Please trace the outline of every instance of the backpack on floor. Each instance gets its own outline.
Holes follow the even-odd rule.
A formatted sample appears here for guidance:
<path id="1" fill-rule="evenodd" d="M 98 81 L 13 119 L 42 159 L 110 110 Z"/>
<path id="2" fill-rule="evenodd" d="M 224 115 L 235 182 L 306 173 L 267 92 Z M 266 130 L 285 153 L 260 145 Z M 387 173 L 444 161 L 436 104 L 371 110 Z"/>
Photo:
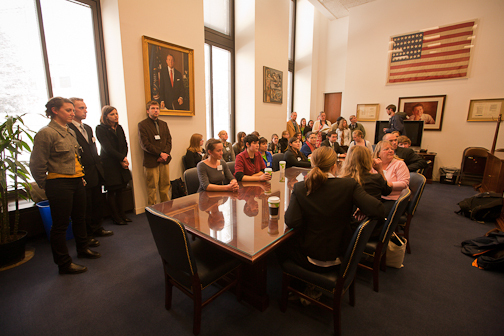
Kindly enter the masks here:
<path id="1" fill-rule="evenodd" d="M 490 192 L 485 192 L 476 195 L 472 197 L 464 199 L 464 200 L 458 203 L 460 210 L 455 212 L 458 214 L 461 214 L 473 220 L 478 221 L 492 221 L 496 219 L 500 216 L 502 210 L 503 200 L 502 195 L 498 193 Z"/>
<path id="2" fill-rule="evenodd" d="M 177 178 L 179 179 L 172 180 L 171 183 L 172 195 L 172 199 L 175 199 L 181 197 L 188 195 L 187 194 L 186 186 L 184 182 L 181 178 Z"/>
<path id="3" fill-rule="evenodd" d="M 461 252 L 472 257 L 476 257 L 472 264 L 472 266 L 487 270 L 497 270 L 504 271 L 504 232 L 496 230 L 495 231 L 491 231 L 485 236 L 461 242 L 462 248 Z"/>

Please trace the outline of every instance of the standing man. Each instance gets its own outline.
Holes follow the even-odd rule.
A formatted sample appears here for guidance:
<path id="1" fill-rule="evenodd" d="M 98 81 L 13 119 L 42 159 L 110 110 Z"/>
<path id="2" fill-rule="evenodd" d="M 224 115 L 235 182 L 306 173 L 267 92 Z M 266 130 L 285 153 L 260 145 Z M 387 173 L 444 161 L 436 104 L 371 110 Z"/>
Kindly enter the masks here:
<path id="1" fill-rule="evenodd" d="M 103 209 L 102 205 L 103 203 L 102 186 L 104 181 L 104 172 L 98 152 L 95 144 L 96 140 L 93 134 L 92 128 L 88 125 L 82 122 L 87 116 L 87 107 L 82 98 L 70 98 L 74 105 L 74 117 L 72 122 L 67 125 L 76 133 L 77 141 L 82 149 L 81 154 L 81 162 L 84 168 L 85 178 L 86 183 L 85 187 L 86 193 L 86 224 L 87 234 L 89 238 L 89 246 L 95 247 L 101 244 L 93 237 L 104 237 L 113 235 L 113 231 L 105 230 L 102 225 Z"/>
<path id="2" fill-rule="evenodd" d="M 144 156 L 143 163 L 148 195 L 148 205 L 152 205 L 157 203 L 157 192 L 159 192 L 160 200 L 162 202 L 170 200 L 169 192 L 170 188 L 169 169 L 169 163 L 171 160 L 172 138 L 167 123 L 158 119 L 159 115 L 159 103 L 155 101 L 151 101 L 147 103 L 147 118 L 138 124 L 140 145 L 144 152 Z"/>
<path id="3" fill-rule="evenodd" d="M 293 137 L 295 134 L 300 132 L 299 130 L 299 126 L 296 121 L 297 117 L 297 113 L 295 112 L 291 112 L 291 118 L 287 123 L 287 128 L 286 128 L 289 133 L 289 138 Z"/>
<path id="4" fill-rule="evenodd" d="M 166 108 L 172 110 L 181 110 L 186 109 L 184 103 L 185 92 L 184 87 L 183 78 L 181 72 L 174 68 L 174 58 L 172 54 L 168 54 L 166 59 L 166 63 L 167 67 L 162 67 L 160 75 L 160 96 L 161 108 Z"/>
<path id="5" fill-rule="evenodd" d="M 363 139 L 365 139 L 366 133 L 365 129 L 362 124 L 358 123 L 357 124 L 357 119 L 355 115 L 351 115 L 349 118 L 350 122 L 349 128 L 351 131 L 350 135 L 351 134 L 353 134 L 353 131 L 358 130 L 360 130 L 363 134 Z"/>
<path id="6" fill-rule="evenodd" d="M 384 133 L 392 133 L 393 131 L 397 131 L 401 133 L 401 135 L 405 135 L 404 124 L 403 119 L 400 115 L 396 114 L 396 106 L 392 104 L 386 107 L 387 114 L 390 116 L 390 124 L 389 128 L 385 128 L 383 129 Z"/>
<path id="7" fill-rule="evenodd" d="M 336 153 L 338 158 L 342 157 L 340 158 L 346 157 L 346 153 L 344 149 L 338 144 L 337 139 L 338 137 L 336 132 L 335 131 L 331 131 L 327 133 L 327 139 L 322 142 L 320 146 L 324 146 L 331 147 Z"/>

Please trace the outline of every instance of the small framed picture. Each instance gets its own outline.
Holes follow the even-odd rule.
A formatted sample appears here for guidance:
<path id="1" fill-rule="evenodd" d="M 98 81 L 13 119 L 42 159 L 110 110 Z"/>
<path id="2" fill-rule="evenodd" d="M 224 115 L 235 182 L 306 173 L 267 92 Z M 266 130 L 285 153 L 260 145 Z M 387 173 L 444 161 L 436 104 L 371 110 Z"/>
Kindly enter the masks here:
<path id="1" fill-rule="evenodd" d="M 282 104 L 283 82 L 283 71 L 277 70 L 264 66 L 263 69 L 263 102 L 268 103 L 273 103 Z"/>
<path id="2" fill-rule="evenodd" d="M 358 104 L 357 106 L 356 117 L 358 121 L 374 121 L 378 119 L 380 108 L 379 104 Z"/>
<path id="3" fill-rule="evenodd" d="M 467 121 L 493 121 L 497 120 L 499 116 L 504 114 L 504 98 L 500 99 L 491 99 L 471 100 L 470 102 L 468 114 Z"/>
<path id="4" fill-rule="evenodd" d="M 438 95 L 436 96 L 401 97 L 399 98 L 398 111 L 406 113 L 408 120 L 416 121 L 420 120 L 424 121 L 424 130 L 430 130 L 441 131 L 446 95 Z"/>

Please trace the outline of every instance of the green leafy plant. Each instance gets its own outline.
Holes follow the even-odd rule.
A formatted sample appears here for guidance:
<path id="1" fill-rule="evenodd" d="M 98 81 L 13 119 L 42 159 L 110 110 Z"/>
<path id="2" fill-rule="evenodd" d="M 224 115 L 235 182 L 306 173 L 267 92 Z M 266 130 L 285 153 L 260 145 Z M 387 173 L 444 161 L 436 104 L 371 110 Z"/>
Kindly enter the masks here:
<path id="1" fill-rule="evenodd" d="M 30 153 L 31 149 L 28 143 L 22 139 L 28 139 L 33 145 L 32 131 L 27 128 L 24 123 L 22 118 L 24 114 L 20 116 L 15 116 L 7 115 L 4 122 L 0 127 L 0 193 L 1 205 L 0 234 L 0 245 L 12 241 L 17 240 L 19 221 L 19 198 L 30 200 L 30 194 L 31 186 L 29 180 L 30 174 L 27 167 L 27 163 L 18 160 L 19 156 L 24 152 Z M 9 198 L 15 199 L 15 207 L 14 222 L 12 228 L 9 218 Z"/>

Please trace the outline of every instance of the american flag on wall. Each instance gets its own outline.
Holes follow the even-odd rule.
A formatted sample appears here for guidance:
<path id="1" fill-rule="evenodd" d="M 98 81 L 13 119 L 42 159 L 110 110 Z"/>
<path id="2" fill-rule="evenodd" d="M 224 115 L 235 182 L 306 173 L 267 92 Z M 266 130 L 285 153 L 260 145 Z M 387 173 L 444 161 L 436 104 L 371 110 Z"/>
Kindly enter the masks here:
<path id="1" fill-rule="evenodd" d="M 398 83 L 445 79 L 462 78 L 467 77 L 474 38 L 474 31 L 477 25 L 476 20 L 472 21 L 428 29 L 414 33 L 392 37 L 390 44 L 390 57 L 387 83 Z"/>

